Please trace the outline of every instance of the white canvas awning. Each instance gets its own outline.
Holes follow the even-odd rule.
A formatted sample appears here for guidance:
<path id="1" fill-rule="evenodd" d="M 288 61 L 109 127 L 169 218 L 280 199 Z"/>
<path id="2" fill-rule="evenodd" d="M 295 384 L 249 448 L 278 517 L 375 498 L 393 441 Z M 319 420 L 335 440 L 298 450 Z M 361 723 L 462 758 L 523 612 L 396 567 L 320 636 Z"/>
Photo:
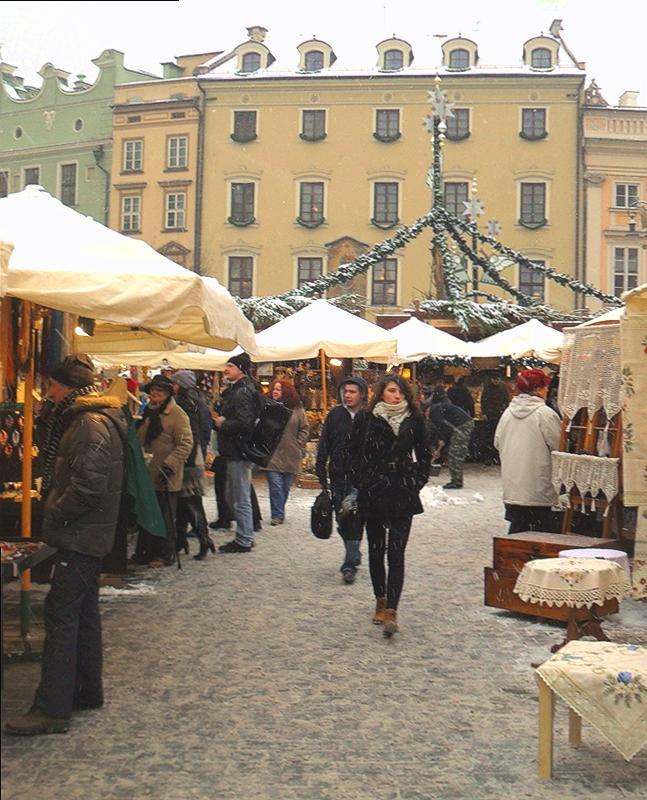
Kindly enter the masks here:
<path id="1" fill-rule="evenodd" d="M 472 345 L 471 354 L 473 358 L 487 358 L 508 356 L 513 358 L 532 357 L 538 358 L 551 363 L 559 363 L 561 349 L 563 342 L 563 334 L 533 319 L 515 327 L 495 334 Z"/>
<path id="2" fill-rule="evenodd" d="M 388 331 L 397 338 L 396 361 L 400 363 L 416 362 L 428 356 L 447 357 L 457 356 L 470 357 L 473 345 L 413 317 Z"/>
<path id="3" fill-rule="evenodd" d="M 388 358 L 395 354 L 397 342 L 392 333 L 374 324 L 336 307 L 325 300 L 318 300 L 256 335 L 257 352 L 253 357 L 254 361 L 275 361 L 314 358 L 323 349 L 327 356 L 341 358 L 354 357 L 370 359 L 381 356 Z"/>
<path id="4" fill-rule="evenodd" d="M 202 277 L 164 257 L 144 242 L 118 233 L 64 205 L 39 187 L 29 186 L 24 190 L 0 200 L 0 244 L 5 255 L 0 287 L 4 294 L 62 311 L 122 326 L 124 343 L 131 328 L 141 328 L 171 339 L 230 350 L 239 344 L 252 353 L 255 348 L 254 330 L 229 292 L 214 278 Z"/>
<path id="5" fill-rule="evenodd" d="M 106 365 L 117 365 L 140 366 L 158 368 L 163 365 L 167 365 L 174 369 L 209 370 L 222 371 L 227 362 L 233 355 L 242 352 L 242 348 L 237 348 L 230 352 L 207 348 L 201 351 L 184 346 L 171 350 L 92 353 L 92 358 L 96 361 Z"/>

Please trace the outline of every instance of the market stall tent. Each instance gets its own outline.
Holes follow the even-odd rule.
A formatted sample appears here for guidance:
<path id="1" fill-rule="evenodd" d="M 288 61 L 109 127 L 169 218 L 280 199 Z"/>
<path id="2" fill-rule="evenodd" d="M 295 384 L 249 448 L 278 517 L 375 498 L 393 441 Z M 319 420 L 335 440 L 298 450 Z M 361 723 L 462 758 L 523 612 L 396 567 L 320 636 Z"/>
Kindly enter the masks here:
<path id="1" fill-rule="evenodd" d="M 561 348 L 563 341 L 563 334 L 537 320 L 533 319 L 522 324 L 493 335 L 473 344 L 471 350 L 472 358 L 487 358 L 508 356 L 512 358 L 533 357 L 552 363 L 559 363 Z"/>
<path id="2" fill-rule="evenodd" d="M 428 356 L 446 357 L 459 356 L 470 357 L 472 350 L 472 345 L 433 326 L 413 317 L 408 320 L 390 329 L 389 333 L 397 338 L 396 361 L 401 363 L 416 362 Z"/>
<path id="3" fill-rule="evenodd" d="M 2 294 L 58 310 L 122 326 L 123 341 L 132 328 L 140 328 L 171 339 L 229 350 L 239 344 L 252 353 L 255 348 L 254 330 L 229 292 L 214 278 L 202 277 L 163 256 L 144 242 L 118 233 L 66 206 L 39 187 L 33 185 L 0 200 L 0 240 L 4 253 L 0 287 Z"/>
<path id="4" fill-rule="evenodd" d="M 222 371 L 228 360 L 233 356 L 242 352 L 242 348 L 236 348 L 230 352 L 207 348 L 201 351 L 185 346 L 180 346 L 172 350 L 119 352 L 91 353 L 93 360 L 105 365 L 126 365 L 158 368 L 162 365 L 177 369 L 205 370 L 210 371 Z M 76 341 L 83 342 L 82 337 Z M 82 345 L 78 350 L 83 350 Z"/>

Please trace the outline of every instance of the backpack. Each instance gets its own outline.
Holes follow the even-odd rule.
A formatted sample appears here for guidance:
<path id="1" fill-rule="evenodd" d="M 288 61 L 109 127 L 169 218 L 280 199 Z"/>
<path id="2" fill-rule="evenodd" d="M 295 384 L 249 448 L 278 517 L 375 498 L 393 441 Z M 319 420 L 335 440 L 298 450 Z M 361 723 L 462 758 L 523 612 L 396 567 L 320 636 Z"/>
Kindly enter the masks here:
<path id="1" fill-rule="evenodd" d="M 242 455 L 248 460 L 262 467 L 266 467 L 278 445 L 291 414 L 291 412 L 287 407 L 271 398 L 260 395 L 260 410 L 250 437 L 241 438 L 239 444 Z"/>

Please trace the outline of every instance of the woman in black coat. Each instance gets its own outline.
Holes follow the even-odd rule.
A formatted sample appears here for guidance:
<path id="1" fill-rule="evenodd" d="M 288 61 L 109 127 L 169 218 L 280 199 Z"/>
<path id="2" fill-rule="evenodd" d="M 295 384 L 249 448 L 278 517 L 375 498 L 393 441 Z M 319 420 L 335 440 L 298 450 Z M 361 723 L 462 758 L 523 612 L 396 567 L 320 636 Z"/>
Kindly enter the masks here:
<path id="1" fill-rule="evenodd" d="M 424 511 L 418 494 L 428 480 L 431 458 L 425 435 L 424 419 L 417 407 L 409 384 L 398 376 L 391 375 L 382 379 L 376 387 L 373 400 L 368 410 L 359 412 L 355 417 L 349 443 L 349 475 L 351 483 L 358 491 L 357 503 L 359 512 L 366 521 L 366 531 L 369 544 L 369 565 L 376 601 L 376 608 L 373 624 L 384 624 L 384 634 L 389 636 L 398 631 L 396 612 L 404 581 L 405 551 L 414 515 Z M 388 564 L 388 578 L 385 568 L 385 552 Z"/>

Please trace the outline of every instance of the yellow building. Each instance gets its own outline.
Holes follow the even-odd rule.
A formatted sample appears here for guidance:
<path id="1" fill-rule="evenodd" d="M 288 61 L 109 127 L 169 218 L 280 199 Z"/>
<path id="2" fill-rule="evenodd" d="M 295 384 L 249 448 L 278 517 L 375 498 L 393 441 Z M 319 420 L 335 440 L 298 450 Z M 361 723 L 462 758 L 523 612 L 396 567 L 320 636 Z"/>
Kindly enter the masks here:
<path id="1" fill-rule="evenodd" d="M 586 92 L 583 112 L 584 186 L 584 209 L 586 230 L 584 258 L 587 280 L 598 286 L 604 291 L 618 295 L 627 290 L 647 282 L 647 107 L 639 107 L 637 92 L 624 92 L 617 106 L 608 105 L 594 81 Z M 594 310 L 601 305 L 593 299 L 586 304 Z"/>
<path id="2" fill-rule="evenodd" d="M 500 238 L 514 249 L 575 277 L 579 276 L 578 189 L 579 148 L 578 119 L 584 76 L 581 66 L 565 55 L 558 37 L 540 36 L 519 44 L 524 60 L 515 66 L 482 67 L 476 42 L 461 37 L 444 41 L 441 53 L 425 53 L 419 65 L 407 40 L 394 38 L 376 44 L 376 63 L 352 70 L 337 61 L 331 45 L 313 38 L 276 60 L 266 42 L 266 29 L 254 26 L 243 43 L 226 52 L 182 57 L 166 67 L 167 80 L 118 88 L 115 110 L 115 151 L 122 147 L 123 162 L 113 175 L 112 225 L 118 217 L 121 231 L 133 224 L 130 198 L 141 197 L 140 234 L 158 249 L 170 240 L 191 249 L 186 262 L 215 277 L 240 297 L 282 293 L 357 256 L 429 210 L 432 196 L 425 179 L 432 159 L 430 136 L 423 125 L 439 59 L 442 86 L 454 106 L 444 147 L 444 188 L 447 207 L 461 214 L 476 178 L 475 193 L 485 206 L 480 229 L 501 225 Z M 432 291 L 429 231 L 348 287 L 366 296 L 370 314 L 397 311 Z M 509 265 L 501 272 L 510 282 L 558 307 L 573 308 L 572 293 Z M 185 231 L 168 231 L 168 198 L 176 194 L 178 179 L 186 180 Z M 177 133 L 189 137 L 187 172 L 168 174 L 168 139 Z M 196 172 L 194 139 L 198 136 L 201 92 L 204 96 L 204 162 Z M 144 152 L 141 161 L 128 161 L 128 154 L 137 153 L 139 139 Z M 172 115 L 179 102 L 187 115 L 180 121 Z M 191 245 L 194 216 L 198 222 Z M 178 92 L 188 99 L 171 100 Z"/>

